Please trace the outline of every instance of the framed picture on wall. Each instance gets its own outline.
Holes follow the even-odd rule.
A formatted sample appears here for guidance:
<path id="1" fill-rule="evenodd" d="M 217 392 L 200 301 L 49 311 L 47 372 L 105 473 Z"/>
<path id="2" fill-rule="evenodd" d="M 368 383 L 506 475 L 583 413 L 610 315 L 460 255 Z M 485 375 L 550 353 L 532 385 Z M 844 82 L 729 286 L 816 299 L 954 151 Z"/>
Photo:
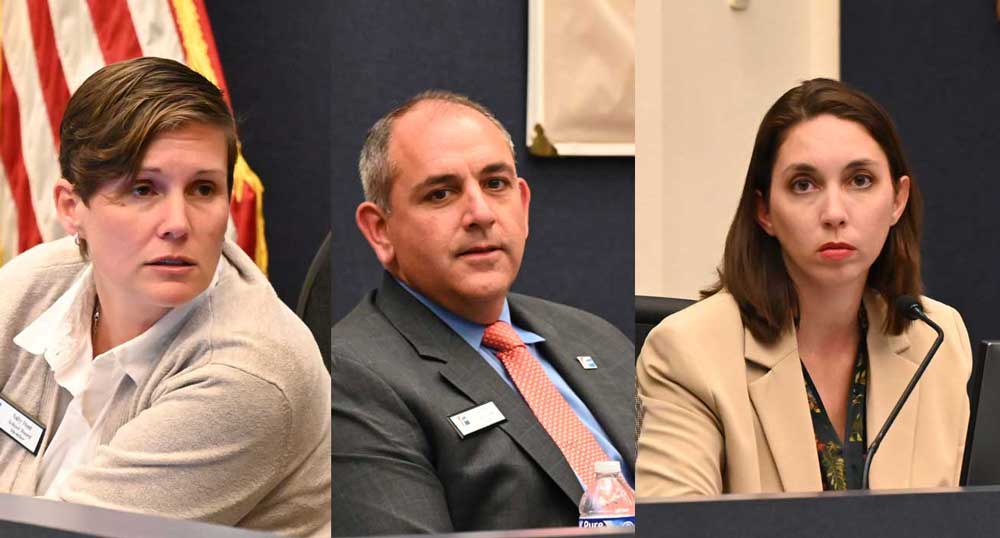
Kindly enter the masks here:
<path id="1" fill-rule="evenodd" d="M 532 154 L 542 156 L 634 156 L 635 62 L 634 0 L 529 0 L 528 45 L 527 145 Z"/>

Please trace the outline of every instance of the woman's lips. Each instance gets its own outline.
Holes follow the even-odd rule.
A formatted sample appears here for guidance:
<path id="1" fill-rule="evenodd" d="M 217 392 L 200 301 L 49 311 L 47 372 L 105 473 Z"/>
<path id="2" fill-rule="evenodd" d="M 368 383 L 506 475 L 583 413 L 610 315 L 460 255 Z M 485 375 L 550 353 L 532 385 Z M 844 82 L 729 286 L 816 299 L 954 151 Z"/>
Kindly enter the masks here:
<path id="1" fill-rule="evenodd" d="M 827 260 L 836 261 L 843 260 L 851 256 L 856 252 L 856 248 L 854 246 L 847 243 L 826 243 L 820 247 L 819 252 L 820 256 Z"/>
<path id="2" fill-rule="evenodd" d="M 158 272 L 169 274 L 182 274 L 194 270 L 197 264 L 192 260 L 186 257 L 180 257 L 166 256 L 149 261 L 145 265 Z"/>

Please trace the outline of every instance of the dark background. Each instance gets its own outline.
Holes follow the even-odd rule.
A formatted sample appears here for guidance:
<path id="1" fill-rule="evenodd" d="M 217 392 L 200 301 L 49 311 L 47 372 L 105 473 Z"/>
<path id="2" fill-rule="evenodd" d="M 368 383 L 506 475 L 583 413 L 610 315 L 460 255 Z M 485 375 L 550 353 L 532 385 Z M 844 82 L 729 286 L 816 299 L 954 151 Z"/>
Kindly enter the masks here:
<path id="1" fill-rule="evenodd" d="M 1000 324 L 993 313 L 1000 302 L 1000 259 L 996 239 L 1000 230 L 1000 63 L 1000 29 L 994 0 L 947 2 L 920 0 L 873 2 L 869 0 L 841 0 L 841 78 L 879 100 L 896 121 L 908 160 L 925 199 L 925 231 L 922 247 L 926 294 L 958 309 L 965 319 L 972 341 L 1000 338 Z"/>
<path id="2" fill-rule="evenodd" d="M 310 263 L 329 228 L 329 183 L 331 175 L 329 153 L 331 126 L 330 60 L 329 35 L 333 3 L 319 0 L 296 2 L 294 10 L 286 3 L 267 0 L 247 0 L 238 2 L 205 2 L 238 123 L 244 157 L 264 183 L 264 212 L 266 236 L 270 255 L 269 278 L 281 299 L 293 310 Z"/>
<path id="3" fill-rule="evenodd" d="M 365 132 L 379 117 L 414 94 L 433 87 L 460 92 L 486 105 L 510 131 L 516 145 L 518 174 L 527 180 L 532 190 L 530 229 L 525 258 L 513 290 L 586 309 L 612 322 L 631 338 L 634 332 L 634 158 L 577 158 L 541 159 L 528 155 L 525 143 L 527 72 L 527 1 L 454 0 L 429 2 L 401 2 L 397 0 L 351 0 L 336 2 L 330 31 L 333 37 L 332 134 L 333 322 L 346 315 L 366 291 L 379 285 L 382 268 L 354 224 L 354 209 L 364 199 L 357 171 L 357 159 Z"/>

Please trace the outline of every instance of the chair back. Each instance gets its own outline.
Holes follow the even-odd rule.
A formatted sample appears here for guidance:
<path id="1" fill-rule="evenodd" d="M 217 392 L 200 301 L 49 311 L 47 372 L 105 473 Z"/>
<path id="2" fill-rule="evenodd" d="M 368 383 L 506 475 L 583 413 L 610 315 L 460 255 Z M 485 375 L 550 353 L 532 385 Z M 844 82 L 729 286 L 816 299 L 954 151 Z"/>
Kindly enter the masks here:
<path id="1" fill-rule="evenodd" d="M 300 317 L 310 330 L 319 346 L 324 363 L 330 370 L 331 336 L 332 323 L 331 316 L 331 233 L 328 232 L 311 263 L 299 294 L 296 313 Z"/>
<path id="2" fill-rule="evenodd" d="M 649 332 L 666 317 L 683 309 L 697 301 L 691 299 L 645 296 L 636 295 L 635 300 L 635 351 L 637 357 Z"/>

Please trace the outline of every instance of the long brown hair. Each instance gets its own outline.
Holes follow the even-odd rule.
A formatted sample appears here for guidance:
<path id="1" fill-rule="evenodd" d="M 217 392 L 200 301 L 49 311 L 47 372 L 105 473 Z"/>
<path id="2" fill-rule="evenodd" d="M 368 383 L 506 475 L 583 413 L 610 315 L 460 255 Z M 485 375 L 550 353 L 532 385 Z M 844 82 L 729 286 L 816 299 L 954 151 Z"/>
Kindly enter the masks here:
<path id="1" fill-rule="evenodd" d="M 923 212 L 922 197 L 904 155 L 895 126 L 886 111 L 867 95 L 843 83 L 827 79 L 812 79 L 783 94 L 766 113 L 758 129 L 740 201 L 726 239 L 723 261 L 718 271 L 719 281 L 701 293 L 705 298 L 725 288 L 738 302 L 743 323 L 758 341 L 772 344 L 793 321 L 798 309 L 797 293 L 785 267 L 778 240 L 763 231 L 756 220 L 757 193 L 768 204 L 774 163 L 779 147 L 792 127 L 824 113 L 860 124 L 878 144 L 887 157 L 894 190 L 902 176 L 910 176 L 909 200 L 898 222 L 891 227 L 881 252 L 869 270 L 866 286 L 882 296 L 888 305 L 893 305 L 897 297 L 905 294 L 919 296 L 922 290 L 919 247 Z M 887 334 L 901 334 L 911 322 L 890 307 L 883 330 Z"/>

